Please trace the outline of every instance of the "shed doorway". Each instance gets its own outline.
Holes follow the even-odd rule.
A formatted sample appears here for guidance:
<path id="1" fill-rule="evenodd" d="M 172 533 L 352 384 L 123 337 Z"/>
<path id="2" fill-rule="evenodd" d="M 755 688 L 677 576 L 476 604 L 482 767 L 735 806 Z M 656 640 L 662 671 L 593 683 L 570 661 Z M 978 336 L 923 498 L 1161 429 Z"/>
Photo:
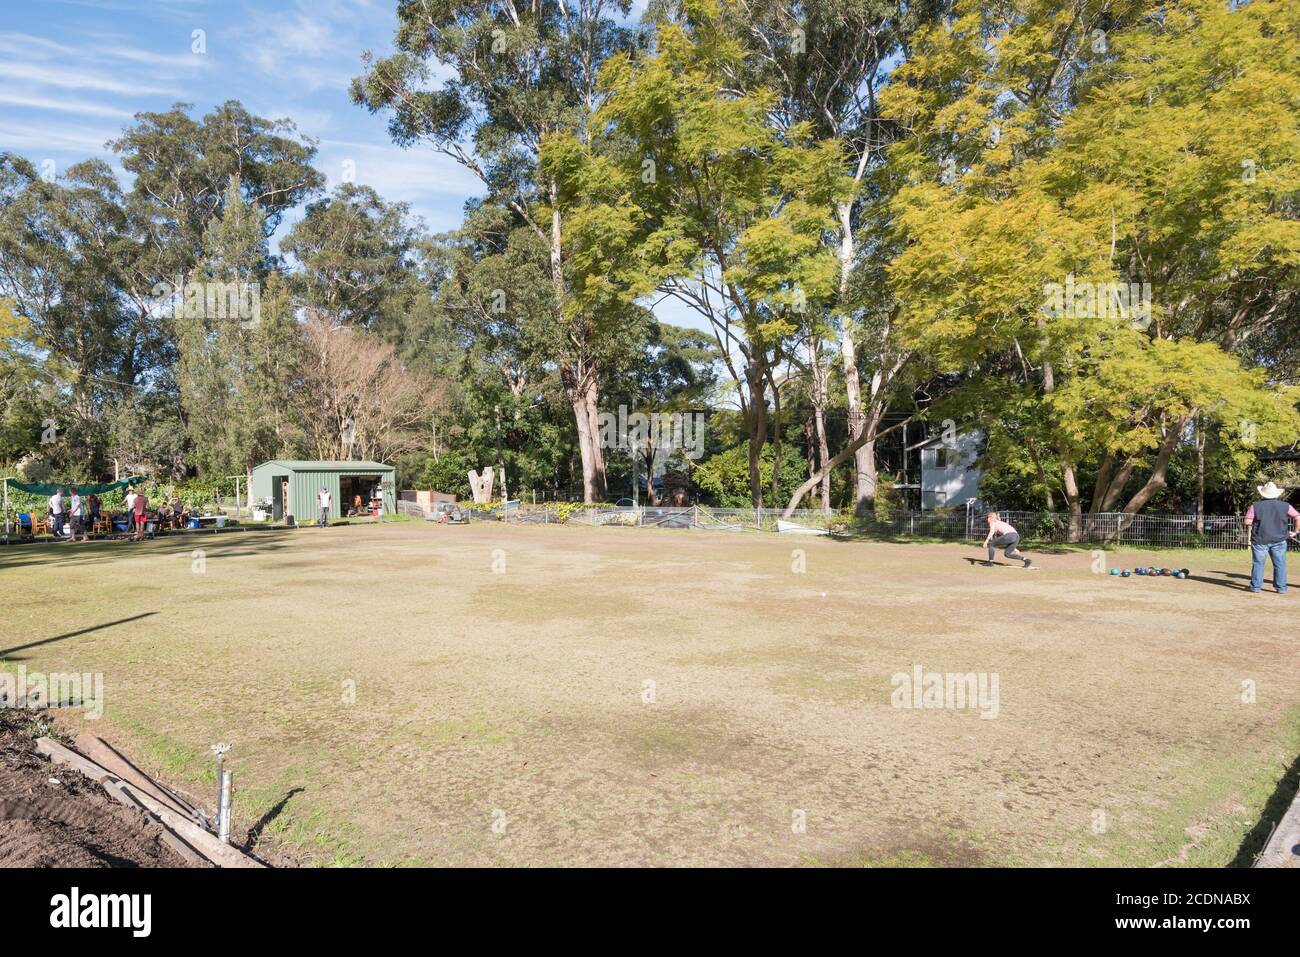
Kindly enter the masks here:
<path id="1" fill-rule="evenodd" d="M 340 476 L 340 509 L 343 515 L 349 516 L 381 515 L 383 508 L 383 499 L 382 476 L 377 475 L 358 475 Z"/>
<path id="2" fill-rule="evenodd" d="M 272 517 L 274 521 L 283 521 L 285 513 L 285 502 L 287 498 L 287 492 L 288 482 L 286 478 L 275 476 L 272 481 L 273 500 L 272 505 Z"/>

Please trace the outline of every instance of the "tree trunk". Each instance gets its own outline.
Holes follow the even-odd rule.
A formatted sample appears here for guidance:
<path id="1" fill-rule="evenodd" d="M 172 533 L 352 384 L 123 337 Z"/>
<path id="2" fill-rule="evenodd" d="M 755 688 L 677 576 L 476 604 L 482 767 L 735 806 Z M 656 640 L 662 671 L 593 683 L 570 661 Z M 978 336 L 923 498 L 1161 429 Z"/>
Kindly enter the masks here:
<path id="1" fill-rule="evenodd" d="M 849 285 L 856 249 L 852 228 L 852 201 L 837 202 L 836 210 L 840 234 L 838 298 L 844 313 L 841 327 L 840 350 L 845 381 L 848 424 L 850 444 L 854 444 L 861 437 L 865 419 L 863 414 L 859 374 L 857 367 L 856 345 L 854 341 L 855 323 L 848 314 Z M 854 454 L 854 514 L 863 514 L 869 501 L 874 498 L 877 485 L 873 441 L 869 440 L 860 444 Z"/>
<path id="2" fill-rule="evenodd" d="M 1067 539 L 1072 543 L 1081 541 L 1083 534 L 1083 514 L 1078 479 L 1073 463 L 1062 448 L 1058 447 L 1061 462 L 1062 480 L 1062 489 L 1070 514 L 1070 525 Z M 1043 389 L 1044 395 L 1049 395 L 1055 391 L 1054 365 L 1045 355 L 1042 361 Z M 1046 324 L 1044 319 L 1040 317 L 1037 328 L 1045 333 Z"/>
<path id="3" fill-rule="evenodd" d="M 1204 533 L 1205 506 L 1205 459 L 1206 439 L 1203 419 L 1198 415 L 1196 433 L 1197 476 L 1196 529 L 1199 535 Z"/>
<path id="4" fill-rule="evenodd" d="M 811 475 L 829 459 L 829 446 L 826 432 L 825 411 L 827 400 L 827 372 L 822 362 L 821 342 L 814 336 L 809 340 L 809 367 L 810 371 L 809 396 L 812 409 L 809 419 L 809 438 L 808 459 Z M 825 511 L 830 509 L 831 478 L 828 473 L 821 480 L 821 506 Z"/>
<path id="5" fill-rule="evenodd" d="M 825 418 L 823 409 L 815 409 L 814 414 L 814 419 L 817 444 L 817 454 L 816 459 L 818 466 L 823 468 L 830 457 L 828 439 L 826 433 Z M 831 507 L 831 475 L 828 471 L 823 474 L 821 485 L 821 505 L 823 510 L 829 511 Z"/>
<path id="6" fill-rule="evenodd" d="M 763 492 L 761 476 L 761 451 L 766 441 L 767 419 L 765 388 L 765 364 L 761 358 L 756 357 L 747 367 L 745 371 L 749 396 L 749 409 L 748 426 L 749 434 L 748 465 L 752 503 L 754 508 L 761 508 L 763 504 Z"/>
<path id="7" fill-rule="evenodd" d="M 597 419 L 597 392 L 594 374 L 589 372 L 580 378 L 572 367 L 564 367 L 561 374 L 566 394 L 574 411 L 579 451 L 583 476 L 583 500 L 587 503 L 602 501 L 607 497 L 604 460 Z"/>
<path id="8" fill-rule="evenodd" d="M 774 465 L 771 480 L 771 490 L 774 504 L 779 504 L 780 498 L 780 479 L 782 463 L 781 405 L 779 391 L 774 375 L 769 368 L 767 377 L 773 396 L 773 427 Z"/>
<path id="9" fill-rule="evenodd" d="M 653 482 L 655 462 L 657 457 L 657 450 L 652 440 L 648 440 L 644 448 L 643 455 L 647 488 L 646 495 L 646 505 L 653 507 L 659 505 Z"/>
<path id="10" fill-rule="evenodd" d="M 1083 527 L 1083 513 L 1077 477 L 1073 465 L 1067 462 L 1063 462 L 1061 467 L 1062 471 L 1062 490 L 1070 515 L 1070 524 L 1068 538 L 1070 542 L 1078 542 L 1082 539 Z"/>
<path id="11" fill-rule="evenodd" d="M 815 417 L 815 409 L 810 409 L 809 413 L 804 425 L 804 431 L 806 455 L 808 466 L 807 474 L 809 478 L 817 473 L 820 466 L 824 461 L 818 454 L 817 433 L 817 427 Z"/>
<path id="12" fill-rule="evenodd" d="M 584 400 L 588 424 L 588 436 L 591 447 L 592 475 L 585 483 L 593 497 L 592 501 L 604 500 L 608 494 L 604 453 L 600 441 L 598 398 L 598 377 L 593 369 L 587 378 L 587 387 Z"/>
<path id="13" fill-rule="evenodd" d="M 574 410 L 583 475 L 584 502 L 591 503 L 603 500 L 608 496 L 603 451 L 600 446 L 600 434 L 597 420 L 599 376 L 595 366 L 583 362 L 580 356 L 561 366 L 561 377 L 566 393 Z M 557 181 L 553 179 L 548 184 L 551 209 L 550 261 L 556 322 L 562 321 L 566 296 L 562 252 L 562 222 Z"/>
<path id="14" fill-rule="evenodd" d="M 1144 486 L 1136 492 L 1125 505 L 1122 511 L 1129 514 L 1134 514 L 1147 504 L 1157 491 L 1165 486 L 1168 466 L 1180 437 L 1193 417 L 1194 413 L 1184 416 L 1168 433 L 1158 452 L 1154 467 Z"/>
<path id="15" fill-rule="evenodd" d="M 794 493 L 783 511 L 782 519 L 788 519 L 807 493 L 835 468 L 853 456 L 861 446 L 869 442 L 874 442 L 879 436 L 879 425 L 883 417 L 883 408 L 873 407 L 869 412 L 863 431 L 859 438 L 848 443 L 844 449 L 824 463 L 817 472 L 804 482 Z M 887 433 L 911 420 L 910 415 L 907 419 L 884 430 Z"/>

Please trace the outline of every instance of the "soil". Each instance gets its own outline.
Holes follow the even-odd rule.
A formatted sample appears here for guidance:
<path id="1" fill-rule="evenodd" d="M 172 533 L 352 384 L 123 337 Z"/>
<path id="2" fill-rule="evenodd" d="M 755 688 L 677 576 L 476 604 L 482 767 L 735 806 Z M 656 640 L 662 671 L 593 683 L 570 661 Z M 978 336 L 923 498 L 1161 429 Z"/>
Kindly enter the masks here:
<path id="1" fill-rule="evenodd" d="M 36 737 L 47 733 L 47 726 L 20 712 L 0 711 L 0 867 L 20 868 L 31 867 L 182 867 L 186 864 L 161 842 L 163 827 L 144 813 L 124 806 L 109 798 L 97 784 L 69 768 L 53 765 L 35 750 Z"/>

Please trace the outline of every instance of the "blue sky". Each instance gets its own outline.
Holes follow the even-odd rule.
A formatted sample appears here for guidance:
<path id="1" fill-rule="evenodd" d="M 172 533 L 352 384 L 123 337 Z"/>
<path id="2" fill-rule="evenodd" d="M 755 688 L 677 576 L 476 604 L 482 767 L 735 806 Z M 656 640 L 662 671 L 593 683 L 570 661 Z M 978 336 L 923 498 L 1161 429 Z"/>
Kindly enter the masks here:
<path id="1" fill-rule="evenodd" d="M 167 110 L 176 102 L 192 103 L 197 116 L 232 98 L 259 116 L 292 119 L 302 133 L 318 142 L 316 164 L 332 188 L 340 183 L 349 162 L 355 169 L 355 181 L 374 187 L 386 200 L 406 202 L 431 231 L 447 231 L 460 225 L 464 200 L 481 192 L 477 178 L 425 145 L 402 150 L 389 140 L 384 115 L 372 115 L 349 101 L 348 84 L 361 70 L 360 55 L 368 49 L 381 56 L 389 52 L 396 21 L 394 0 L 0 0 L 0 150 L 20 153 L 38 165 L 51 161 L 57 174 L 80 160 L 98 156 L 113 165 L 127 186 L 129 178 L 105 143 L 117 137 L 136 112 Z M 668 321 L 701 328 L 703 320 L 673 301 L 664 301 L 654 311 Z M 280 235 L 298 218 L 299 211 L 285 217 Z M 644 1 L 633 3 L 632 17 L 639 17 Z"/>
<path id="2" fill-rule="evenodd" d="M 359 70 L 362 51 L 388 52 L 396 21 L 394 0 L 38 0 L 28 3 L 4 0 L 5 15 L 0 24 L 0 149 L 13 150 L 38 163 L 53 159 L 58 171 L 87 156 L 102 156 L 121 171 L 105 143 L 115 137 L 137 111 L 165 110 L 177 101 L 192 103 L 200 114 L 228 99 L 237 99 L 258 116 L 293 118 L 302 133 L 318 141 L 317 166 L 335 186 L 348 160 L 355 165 L 357 181 L 374 186 L 386 199 L 406 201 L 433 231 L 458 226 L 463 200 L 477 191 L 477 181 L 457 165 L 426 148 L 400 149 L 388 140 L 383 116 L 372 116 L 350 102 L 346 87 Z"/>

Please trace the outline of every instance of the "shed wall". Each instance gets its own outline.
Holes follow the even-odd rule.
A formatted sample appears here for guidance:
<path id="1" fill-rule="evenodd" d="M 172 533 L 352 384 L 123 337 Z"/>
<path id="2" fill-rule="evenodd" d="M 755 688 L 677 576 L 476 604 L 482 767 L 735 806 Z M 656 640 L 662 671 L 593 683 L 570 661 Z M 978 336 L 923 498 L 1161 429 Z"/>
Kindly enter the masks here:
<path id="1" fill-rule="evenodd" d="M 275 485 L 287 477 L 289 485 L 286 506 L 298 523 L 315 521 L 318 517 L 317 494 L 321 487 L 325 487 L 331 495 L 331 518 L 340 518 L 343 513 L 340 477 L 345 476 L 379 476 L 383 485 L 384 512 L 392 514 L 396 512 L 395 470 L 388 468 L 325 469 L 319 470 L 294 468 L 273 462 L 267 462 L 253 470 L 252 495 L 255 500 L 274 499 Z"/>

